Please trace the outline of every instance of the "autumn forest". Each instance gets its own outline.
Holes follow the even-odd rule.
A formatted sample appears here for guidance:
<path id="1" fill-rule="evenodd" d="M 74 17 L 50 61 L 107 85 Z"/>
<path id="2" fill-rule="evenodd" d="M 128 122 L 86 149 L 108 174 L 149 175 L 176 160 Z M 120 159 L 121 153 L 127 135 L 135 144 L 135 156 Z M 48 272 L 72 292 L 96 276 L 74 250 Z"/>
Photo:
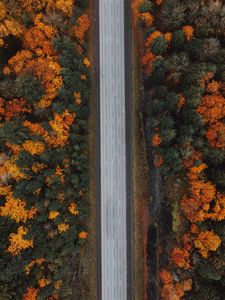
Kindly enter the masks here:
<path id="1" fill-rule="evenodd" d="M 154 212 L 150 226 L 152 235 L 155 239 L 156 247 L 149 257 L 149 299 L 156 299 L 161 298 L 165 300 L 194 299 L 224 299 L 225 276 L 224 271 L 225 261 L 224 250 L 225 234 L 225 125 L 224 121 L 225 95 L 225 37 L 224 33 L 225 25 L 225 7 L 223 1 L 197 1 L 158 0 L 146 1 L 134 1 L 134 5 L 139 43 L 143 43 L 143 48 L 139 53 L 139 59 L 141 78 L 144 89 L 142 98 L 144 102 L 143 113 L 150 178 L 157 177 L 159 182 L 159 191 L 160 197 L 156 195 L 154 188 L 150 188 L 150 214 Z M 148 241 L 151 245 L 151 233 Z"/>
<path id="2" fill-rule="evenodd" d="M 1 249 L 0 266 L 1 270 L 0 281 L 0 299 L 27 299 L 72 299 L 69 284 L 71 277 L 68 267 L 71 256 L 89 236 L 83 223 L 89 207 L 86 198 L 88 182 L 88 158 L 86 121 L 89 113 L 90 81 L 90 63 L 86 37 L 90 25 L 88 7 L 88 1 L 72 1 L 27 0 L 15 1 L 0 1 L 0 111 L 0 132 L 1 149 L 0 158 L 0 221 Z"/>
<path id="3" fill-rule="evenodd" d="M 100 83 L 102 75 L 100 67 L 99 47 L 101 36 L 98 21 L 100 0 L 0 0 L 0 241 L 0 300 L 112 300 L 101 299 L 101 283 L 104 265 L 101 259 L 102 244 L 111 240 L 107 230 L 101 227 L 101 206 L 103 202 L 101 191 L 101 159 L 99 119 L 101 114 Z M 126 278 L 133 300 L 225 300 L 225 57 L 225 5 L 223 0 L 130 0 L 129 4 L 130 10 L 129 22 L 131 29 L 125 31 L 125 46 L 119 43 L 107 45 L 113 49 L 125 49 L 125 62 L 130 57 L 127 79 L 130 94 L 126 92 L 125 118 L 131 120 L 128 127 L 131 131 L 130 144 L 126 134 L 126 156 L 131 155 L 126 178 L 133 192 L 122 202 L 126 205 L 127 247 L 124 251 L 127 265 L 132 274 Z M 111 57 L 112 61 L 103 62 L 117 74 L 118 59 Z M 111 262 L 109 273 L 120 261 Z M 101 235 L 104 229 L 106 233 L 106 242 Z M 122 245 L 116 245 L 118 252 L 122 249 Z M 107 201 L 115 201 L 114 194 Z M 129 164 L 129 157 L 122 160 Z M 118 132 L 112 132 L 113 139 Z M 130 224 L 128 214 L 129 209 L 131 218 Z M 109 211 L 109 216 L 117 213 Z M 129 245 L 129 233 L 132 240 Z M 114 86 L 109 80 L 108 85 Z"/>

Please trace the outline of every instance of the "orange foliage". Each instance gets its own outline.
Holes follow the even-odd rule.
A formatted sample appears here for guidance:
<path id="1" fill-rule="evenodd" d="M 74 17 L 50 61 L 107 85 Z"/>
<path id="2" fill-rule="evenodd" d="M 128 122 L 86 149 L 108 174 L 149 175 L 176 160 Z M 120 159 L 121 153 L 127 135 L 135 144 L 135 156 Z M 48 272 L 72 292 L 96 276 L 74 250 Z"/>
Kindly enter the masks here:
<path id="1" fill-rule="evenodd" d="M 216 189 L 214 185 L 210 182 L 204 182 L 200 180 L 198 180 L 193 182 L 192 183 L 190 189 L 190 194 L 191 192 L 192 196 L 199 200 L 202 204 L 207 204 L 211 202 L 214 198 L 216 193 Z"/>
<path id="2" fill-rule="evenodd" d="M 63 171 L 61 167 L 57 165 L 56 169 L 55 174 L 56 175 L 60 177 L 60 181 L 63 183 L 64 183 L 65 175 L 64 176 Z"/>
<path id="3" fill-rule="evenodd" d="M 217 122 L 213 124 L 208 128 L 207 135 L 206 135 L 209 142 L 212 147 L 224 150 L 225 148 L 225 124 L 221 122 Z"/>
<path id="4" fill-rule="evenodd" d="M 81 233 L 80 231 L 78 235 L 80 239 L 86 239 L 88 237 L 88 233 L 84 231 L 81 231 Z"/>
<path id="5" fill-rule="evenodd" d="M 37 300 L 38 292 L 39 290 L 35 288 L 31 287 L 28 287 L 27 291 L 26 292 L 23 296 L 23 300 Z"/>
<path id="6" fill-rule="evenodd" d="M 62 223 L 58 225 L 59 234 L 60 233 L 65 232 L 69 229 L 69 225 L 64 223 Z"/>
<path id="7" fill-rule="evenodd" d="M 209 217 L 206 213 L 210 208 L 209 204 L 216 196 L 216 189 L 214 185 L 209 181 L 205 182 L 203 176 L 202 172 L 207 166 L 204 164 L 200 164 L 199 166 L 195 166 L 190 168 L 187 176 L 189 180 L 189 189 L 190 193 L 189 197 L 184 196 L 181 202 L 181 206 L 187 218 L 193 223 L 198 221 L 202 221 Z"/>
<path id="8" fill-rule="evenodd" d="M 187 176 L 189 180 L 189 188 L 190 194 L 189 196 L 185 195 L 181 202 L 181 206 L 187 218 L 193 223 L 209 219 L 216 221 L 220 221 L 225 219 L 225 195 L 221 194 L 222 193 L 217 192 L 215 186 L 209 181 L 205 182 L 202 172 L 207 166 L 205 164 L 201 164 L 197 167 L 191 167 L 188 171 Z M 212 201 L 214 201 L 214 205 L 212 207 Z"/>
<path id="9" fill-rule="evenodd" d="M 192 287 L 192 279 L 187 279 L 189 280 L 186 280 L 180 283 L 176 283 L 175 286 L 175 290 L 178 297 L 181 298 L 184 296 L 185 292 L 191 291 Z"/>
<path id="10" fill-rule="evenodd" d="M 25 73 L 32 71 L 36 75 L 38 79 L 40 79 L 45 90 L 45 94 L 43 98 L 39 101 L 39 108 L 45 108 L 49 107 L 56 96 L 58 91 L 63 83 L 61 74 L 61 67 L 58 61 L 58 57 L 53 49 L 51 42 L 52 39 L 56 33 L 52 26 L 44 24 L 42 21 L 43 15 L 39 14 L 35 16 L 34 22 L 35 26 L 31 27 L 25 34 L 24 39 L 24 47 L 28 49 L 22 50 L 16 53 L 17 54 L 8 60 L 8 66 L 3 69 L 4 74 L 8 74 L 11 72 L 15 72 L 16 74 Z"/>
<path id="11" fill-rule="evenodd" d="M 75 103 L 79 106 L 81 103 L 81 93 L 79 92 L 75 92 L 74 95 L 75 99 Z"/>
<path id="12" fill-rule="evenodd" d="M 86 56 L 83 60 L 83 64 L 87 67 L 85 68 L 90 68 L 91 64 L 88 58 Z"/>
<path id="13" fill-rule="evenodd" d="M 213 93 L 217 94 L 218 93 L 220 88 L 221 88 L 222 83 L 214 80 L 212 81 L 210 83 L 209 82 L 207 86 L 207 90 L 209 93 Z"/>
<path id="14" fill-rule="evenodd" d="M 0 12 L 0 17 L 1 21 L 0 26 L 0 46 L 4 46 L 4 40 L 3 38 L 7 36 L 12 35 L 17 37 L 21 36 L 24 32 L 24 26 L 17 21 L 9 18 L 8 19 L 4 17 L 7 17 L 7 11 L 5 6 L 1 1 Z"/>
<path id="15" fill-rule="evenodd" d="M 3 155 L 1 155 L 1 159 L 2 159 L 0 166 L 0 178 L 2 183 L 7 183 L 9 179 L 13 179 L 17 181 L 18 181 L 21 179 L 27 179 L 28 177 L 28 176 L 21 172 L 17 165 L 16 164 L 16 156 L 13 157 L 9 159 L 7 156 Z"/>
<path id="16" fill-rule="evenodd" d="M 77 20 L 78 25 L 74 26 L 74 33 L 75 37 L 79 40 L 80 43 L 83 43 L 84 39 L 85 36 L 90 26 L 90 22 L 89 18 L 87 14 L 82 14 Z"/>
<path id="17" fill-rule="evenodd" d="M 163 285 L 161 291 L 161 295 L 162 299 L 167 300 L 179 300 L 184 296 L 185 292 L 190 291 L 192 288 L 192 281 L 191 279 L 185 280 L 181 282 L 176 282 L 174 281 L 172 274 L 164 269 L 160 272 L 160 278 L 162 282 Z"/>
<path id="18" fill-rule="evenodd" d="M 193 182 L 198 180 L 198 179 L 203 177 L 201 173 L 207 168 L 207 165 L 203 163 L 202 163 L 197 166 L 192 166 L 189 170 L 189 171 L 187 175 L 188 179 Z"/>
<path id="19" fill-rule="evenodd" d="M 179 248 L 173 248 L 172 253 L 171 251 L 171 256 L 172 262 L 178 266 L 180 268 L 188 269 L 190 268 L 190 264 L 189 253 L 187 250 Z"/>
<path id="20" fill-rule="evenodd" d="M 144 21 L 147 26 L 148 27 L 149 27 L 153 24 L 154 18 L 149 12 L 143 12 L 145 13 L 140 13 L 139 16 L 140 19 Z"/>
<path id="21" fill-rule="evenodd" d="M 56 32 L 55 33 L 55 29 L 52 26 L 44 24 L 41 20 L 43 16 L 41 15 L 43 14 L 38 14 L 35 18 L 34 22 L 35 26 L 30 28 L 25 34 L 24 39 L 24 46 L 29 49 L 33 51 L 34 51 L 38 48 L 41 48 L 44 54 L 49 55 L 55 54 L 51 44 L 51 40 L 54 36 Z"/>
<path id="22" fill-rule="evenodd" d="M 163 2 L 163 0 L 155 0 L 155 1 L 158 6 L 162 4 Z"/>
<path id="23" fill-rule="evenodd" d="M 154 154 L 153 158 L 153 162 L 155 167 L 158 168 L 163 164 L 163 158 L 160 154 L 156 153 L 157 154 Z"/>
<path id="24" fill-rule="evenodd" d="M 33 123 L 29 121 L 25 120 L 27 121 L 24 121 L 23 125 L 29 129 L 32 133 L 39 135 L 45 135 L 46 133 L 45 129 L 39 124 L 37 123 Z"/>
<path id="25" fill-rule="evenodd" d="M 7 13 L 7 9 L 4 3 L 2 2 L 0 2 L 0 20 L 2 21 L 5 17 Z"/>
<path id="26" fill-rule="evenodd" d="M 210 80 L 214 77 L 214 73 L 213 72 L 209 72 L 207 73 L 203 76 L 199 82 L 199 85 L 203 88 L 205 88 L 206 85 L 209 81 Z"/>
<path id="27" fill-rule="evenodd" d="M 87 80 L 87 76 L 84 74 L 82 74 L 80 78 L 83 82 L 84 81 Z"/>
<path id="28" fill-rule="evenodd" d="M 23 50 L 19 51 L 12 57 L 8 60 L 9 71 L 7 68 L 7 73 L 11 72 L 11 71 L 17 74 L 21 73 L 26 66 L 27 62 L 32 59 L 32 52 L 28 50 Z M 6 71 L 3 70 L 4 74 Z"/>
<path id="29" fill-rule="evenodd" d="M 221 244 L 221 241 L 218 235 L 214 234 L 214 232 L 212 231 L 203 231 L 201 232 L 200 232 L 194 242 L 195 247 L 196 247 L 202 256 L 202 257 L 207 258 L 209 254 L 210 251 L 216 251 Z"/>
<path id="30" fill-rule="evenodd" d="M 27 265 L 26 265 L 24 269 L 25 269 L 25 273 L 28 275 L 30 272 L 31 268 L 35 265 L 41 266 L 45 261 L 45 259 L 43 258 L 38 258 L 33 260 Z"/>
<path id="31" fill-rule="evenodd" d="M 150 50 L 147 50 L 142 58 L 141 62 L 145 70 L 146 75 L 150 76 L 152 72 L 152 67 L 155 57 L 151 52 Z"/>
<path id="32" fill-rule="evenodd" d="M 74 202 L 70 203 L 70 204 L 68 208 L 68 211 L 72 214 L 76 216 L 80 213 L 79 212 L 77 208 L 77 204 Z"/>
<path id="33" fill-rule="evenodd" d="M 29 122 L 31 121 L 25 121 L 24 124 L 29 130 L 35 134 L 43 136 L 44 139 L 47 144 L 52 147 L 62 147 L 67 143 L 69 136 L 69 131 L 70 127 L 74 121 L 75 119 L 75 114 L 68 111 L 63 112 L 65 113 L 59 114 L 54 113 L 54 119 L 48 122 L 52 130 L 50 133 L 43 128 L 40 124 Z"/>
<path id="34" fill-rule="evenodd" d="M 145 45 L 147 47 L 151 45 L 154 40 L 158 37 L 162 35 L 163 34 L 159 31 L 155 31 L 151 34 L 150 35 L 147 39 Z"/>
<path id="35" fill-rule="evenodd" d="M 55 289 L 58 290 L 61 288 L 62 284 L 62 280 L 58 280 L 55 285 Z"/>
<path id="36" fill-rule="evenodd" d="M 39 279 L 38 282 L 40 288 L 43 288 L 51 283 L 51 280 L 49 280 L 43 277 L 44 278 Z"/>
<path id="37" fill-rule="evenodd" d="M 169 32 L 168 32 L 164 34 L 164 36 L 167 42 L 169 43 L 170 42 L 172 38 L 172 34 Z"/>
<path id="38" fill-rule="evenodd" d="M 20 4 L 24 10 L 26 10 L 28 12 L 34 12 L 42 9 L 46 6 L 48 2 L 51 2 L 48 0 L 19 0 Z"/>
<path id="39" fill-rule="evenodd" d="M 58 91 L 61 87 L 63 85 L 63 81 L 61 75 L 60 77 L 61 69 L 61 68 L 58 62 L 49 57 L 40 57 L 35 61 L 31 61 L 29 65 L 28 66 L 29 69 L 33 69 L 35 74 L 41 81 L 45 89 L 45 94 L 42 99 L 41 98 L 38 106 L 40 107 L 38 108 L 45 108 L 49 107 L 54 99 L 57 95 Z"/>
<path id="40" fill-rule="evenodd" d="M 217 121 L 225 117 L 225 98 L 221 95 L 206 95 L 202 98 L 201 105 L 197 108 L 197 112 L 203 116 L 206 122 L 212 123 Z"/>
<path id="41" fill-rule="evenodd" d="M 49 214 L 48 218 L 51 220 L 52 220 L 56 219 L 59 215 L 59 212 L 57 211 L 50 211 Z"/>
<path id="42" fill-rule="evenodd" d="M 192 224 L 190 228 L 190 232 L 193 234 L 198 234 L 199 233 L 199 229 L 197 225 L 196 224 Z"/>
<path id="43" fill-rule="evenodd" d="M 207 123 L 209 123 L 207 132 L 206 136 L 209 142 L 212 147 L 224 150 L 225 148 L 225 140 L 224 136 L 225 132 L 225 125 L 223 122 L 219 121 L 225 117 L 225 100 L 224 96 L 219 93 L 219 89 L 221 86 L 221 84 L 215 81 L 211 81 L 213 82 L 208 83 L 207 87 L 208 91 L 212 93 L 211 95 L 205 95 L 202 99 L 201 105 L 198 107 L 197 112 L 202 115 Z"/>
<path id="44" fill-rule="evenodd" d="M 31 154 L 32 155 L 39 155 L 43 153 L 45 149 L 45 147 L 43 143 L 38 141 L 26 140 L 28 141 L 25 141 L 22 145 L 24 149 L 25 150 Z"/>
<path id="45" fill-rule="evenodd" d="M 193 152 L 190 158 L 187 159 L 183 161 L 183 164 L 186 169 L 188 169 L 192 167 L 193 167 L 194 163 L 197 161 L 201 161 L 202 159 L 202 153 L 198 151 L 194 150 L 193 151 Z"/>
<path id="46" fill-rule="evenodd" d="M 60 11 L 61 11 L 67 16 L 71 17 L 72 15 L 74 3 L 74 0 L 56 0 L 55 3 L 55 7 Z"/>
<path id="47" fill-rule="evenodd" d="M 132 0 L 131 7 L 132 11 L 132 15 L 135 25 L 137 21 L 138 20 L 139 12 L 139 8 L 141 4 L 142 4 L 144 0 Z"/>
<path id="48" fill-rule="evenodd" d="M 18 255 L 20 254 L 22 250 L 24 250 L 28 248 L 32 248 L 34 247 L 33 240 L 23 239 L 24 236 L 27 235 L 28 231 L 28 229 L 22 226 L 21 225 L 18 229 L 18 231 L 15 235 L 15 233 L 10 234 L 9 239 L 10 244 L 7 250 L 7 252 L 14 256 Z"/>
<path id="49" fill-rule="evenodd" d="M 157 133 L 153 135 L 152 142 L 152 146 L 154 147 L 158 147 L 161 143 L 161 138 L 158 133 Z"/>
<path id="50" fill-rule="evenodd" d="M 28 219 L 33 219 L 37 212 L 37 209 L 35 208 L 34 207 L 29 210 L 26 210 L 26 202 L 19 199 L 14 198 L 11 190 L 10 190 L 8 195 L 6 195 L 6 200 L 4 206 L 0 206 L 0 216 L 8 217 L 17 222 L 18 223 L 23 222 L 24 224 L 27 220 Z"/>
<path id="51" fill-rule="evenodd" d="M 183 29 L 182 27 L 184 34 L 185 32 L 185 35 L 188 42 L 193 36 L 194 32 L 194 28 L 192 26 L 188 25 L 187 26 L 183 26 Z"/>
<path id="52" fill-rule="evenodd" d="M 55 8 L 67 16 L 72 16 L 73 7 L 74 3 L 74 0 L 55 0 L 57 1 L 51 0 L 19 0 L 21 5 L 23 9 L 30 13 L 40 11 L 45 8 L 47 10 L 53 9 L 54 10 Z"/>
<path id="53" fill-rule="evenodd" d="M 186 233 L 188 234 L 184 234 L 182 238 L 183 243 L 183 247 L 187 252 L 188 250 L 188 252 L 192 250 L 193 246 L 193 240 L 190 234 L 191 233 Z"/>
<path id="54" fill-rule="evenodd" d="M 216 221 L 220 221 L 225 219 L 225 195 L 221 194 L 218 192 L 216 197 L 215 200 L 215 204 L 213 208 L 212 207 L 212 212 L 208 213 L 207 216 L 209 218 L 212 220 Z"/>
<path id="55" fill-rule="evenodd" d="M 18 155 L 21 149 L 21 147 L 19 145 L 13 144 L 9 142 L 6 142 L 6 146 L 9 148 L 12 153 L 12 154 L 17 155 Z"/>
<path id="56" fill-rule="evenodd" d="M 6 119 L 4 120 L 9 120 L 14 117 L 19 115 L 20 113 L 25 112 L 29 112 L 31 111 L 28 104 L 26 100 L 22 99 L 14 99 L 10 101 L 6 101 L 2 98 L 0 98 L 0 117 L 4 117 Z"/>
<path id="57" fill-rule="evenodd" d="M 172 283 L 172 279 L 173 281 L 171 273 L 164 269 L 163 268 L 160 272 L 160 278 L 163 284 L 168 284 Z"/>
<path id="58" fill-rule="evenodd" d="M 201 203 L 198 199 L 190 197 L 185 196 L 182 198 L 181 205 L 182 209 L 184 212 L 187 218 L 190 221 L 194 223 L 194 222 L 203 221 L 205 217 L 205 215 L 202 209 L 201 208 Z"/>
<path id="59" fill-rule="evenodd" d="M 54 119 L 49 122 L 49 124 L 51 127 L 53 131 L 52 135 L 46 135 L 44 136 L 45 140 L 50 146 L 55 147 L 61 146 L 62 147 L 67 143 L 69 136 L 69 131 L 70 127 L 74 121 L 75 117 L 75 114 L 68 112 L 70 111 L 65 111 L 64 113 L 60 114 L 54 114 Z"/>
<path id="60" fill-rule="evenodd" d="M 184 106 L 185 102 L 185 98 L 182 94 L 178 95 L 180 96 L 180 98 L 177 105 L 178 110 L 179 110 Z"/>

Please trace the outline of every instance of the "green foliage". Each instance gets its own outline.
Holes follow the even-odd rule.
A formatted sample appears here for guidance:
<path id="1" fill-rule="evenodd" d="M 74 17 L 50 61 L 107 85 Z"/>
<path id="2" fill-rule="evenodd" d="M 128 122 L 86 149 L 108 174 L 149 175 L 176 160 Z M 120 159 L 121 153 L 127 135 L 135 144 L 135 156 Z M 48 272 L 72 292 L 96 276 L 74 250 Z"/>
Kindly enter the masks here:
<path id="1" fill-rule="evenodd" d="M 221 279 L 221 275 L 217 272 L 216 268 L 207 261 L 205 260 L 197 264 L 196 269 L 198 273 L 204 280 L 211 281 L 219 281 Z"/>
<path id="2" fill-rule="evenodd" d="M 17 95 L 17 93 L 16 86 L 14 81 L 8 78 L 3 80 L 0 83 L 0 96 L 5 99 L 11 99 L 16 97 Z"/>
<path id="3" fill-rule="evenodd" d="M 139 10 L 141 13 L 147 12 L 151 12 L 153 6 L 152 2 L 148 0 L 144 0 L 142 4 L 140 5 Z"/>
<path id="4" fill-rule="evenodd" d="M 188 299 L 193 300 L 197 299 L 208 300 L 222 300 L 221 296 L 220 298 L 220 294 L 219 289 L 212 285 L 211 286 L 207 286 L 201 289 L 197 293 L 192 296 L 188 297 Z"/>
<path id="5" fill-rule="evenodd" d="M 160 36 L 156 38 L 153 42 L 151 46 L 151 52 L 156 55 L 161 55 L 166 51 L 167 45 L 166 38 L 165 40 L 164 36 Z"/>
<path id="6" fill-rule="evenodd" d="M 77 2 L 78 6 L 79 6 L 83 9 L 87 8 L 89 3 L 89 1 L 87 0 L 77 0 Z"/>
<path id="7" fill-rule="evenodd" d="M 171 41 L 171 48 L 174 49 L 182 49 L 183 45 L 184 47 L 185 41 L 185 35 L 183 31 L 184 30 L 178 30 L 174 32 L 173 33 Z"/>
<path id="8" fill-rule="evenodd" d="M 184 24 L 185 20 L 185 5 L 183 5 L 182 1 L 174 0 L 170 0 L 166 1 L 163 1 L 162 8 L 160 12 L 159 20 L 161 28 L 165 32 L 169 31 L 173 31 L 180 28 Z"/>
<path id="9" fill-rule="evenodd" d="M 168 75 L 168 79 L 175 83 L 179 82 L 182 77 L 187 69 L 189 65 L 189 58 L 185 52 L 181 52 L 177 54 L 175 54 L 169 57 L 165 64 Z"/>
<path id="10" fill-rule="evenodd" d="M 166 73 L 164 60 L 161 58 L 157 58 L 153 63 L 153 68 L 152 72 L 151 79 L 148 83 L 149 85 L 153 85 L 153 86 L 157 84 L 158 85 L 159 85 L 163 82 Z"/>
<path id="11" fill-rule="evenodd" d="M 25 99 L 31 102 L 35 102 L 39 100 L 43 97 L 44 93 L 43 87 L 38 79 L 34 77 L 32 73 L 27 73 L 27 74 L 17 77 L 15 84 L 16 84 L 17 96 Z"/>

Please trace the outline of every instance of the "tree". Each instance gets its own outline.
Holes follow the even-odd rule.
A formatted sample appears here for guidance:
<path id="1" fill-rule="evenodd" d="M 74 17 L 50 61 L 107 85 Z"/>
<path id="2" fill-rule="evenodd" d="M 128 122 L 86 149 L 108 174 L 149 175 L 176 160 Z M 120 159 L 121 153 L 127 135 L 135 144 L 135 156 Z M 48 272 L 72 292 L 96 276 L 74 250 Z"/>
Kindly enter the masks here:
<path id="1" fill-rule="evenodd" d="M 203 231 L 199 233 L 195 241 L 194 242 L 195 246 L 198 250 L 202 256 L 202 257 L 207 258 L 209 254 L 210 251 L 216 251 L 220 245 L 221 243 L 221 241 L 218 235 L 214 234 L 214 232 L 210 231 Z"/>
<path id="2" fill-rule="evenodd" d="M 17 97 L 20 97 L 25 99 L 31 102 L 31 103 L 39 101 L 44 95 L 44 90 L 41 83 L 33 74 L 29 72 L 29 73 L 19 76 L 16 80 L 15 85 Z"/>

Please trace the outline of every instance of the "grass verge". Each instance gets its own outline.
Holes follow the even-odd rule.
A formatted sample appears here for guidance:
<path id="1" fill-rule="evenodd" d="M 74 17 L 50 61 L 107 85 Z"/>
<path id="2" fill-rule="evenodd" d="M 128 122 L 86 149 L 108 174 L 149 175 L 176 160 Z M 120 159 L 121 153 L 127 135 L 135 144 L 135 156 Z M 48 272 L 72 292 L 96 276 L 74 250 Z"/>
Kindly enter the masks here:
<path id="1" fill-rule="evenodd" d="M 89 188 L 88 195 L 90 209 L 89 216 L 86 221 L 86 226 L 88 230 L 89 236 L 85 245 L 80 252 L 81 269 L 79 281 L 81 283 L 79 288 L 83 289 L 78 298 L 75 297 L 74 299 L 89 300 L 97 300 L 97 282 L 96 267 L 97 263 L 96 258 L 96 158 L 96 139 L 95 135 L 96 127 L 95 120 L 96 122 L 96 112 L 95 101 L 93 101 L 94 95 L 96 95 L 95 69 L 94 66 L 95 59 L 94 42 L 94 36 L 95 32 L 93 28 L 94 20 L 93 5 L 93 1 L 90 1 L 89 11 L 89 15 L 91 20 L 91 29 L 89 35 L 90 48 L 89 49 L 89 55 L 92 65 L 92 73 L 91 71 L 92 83 L 90 105 L 90 114 L 88 122 L 88 127 L 89 161 L 90 165 L 89 176 Z M 76 293 L 73 295 L 76 296 Z"/>
<path id="2" fill-rule="evenodd" d="M 133 163 L 133 196 L 134 236 L 134 297 L 138 300 L 147 300 L 147 282 L 148 278 L 147 269 L 147 255 L 146 251 L 147 247 L 147 232 L 149 223 L 148 202 L 148 170 L 145 145 L 144 130 L 141 111 L 140 110 L 140 90 L 141 92 L 138 68 L 138 57 L 136 41 L 136 34 L 134 30 L 132 33 L 132 122 L 133 126 L 132 141 L 132 151 L 133 155 L 132 159 Z"/>

